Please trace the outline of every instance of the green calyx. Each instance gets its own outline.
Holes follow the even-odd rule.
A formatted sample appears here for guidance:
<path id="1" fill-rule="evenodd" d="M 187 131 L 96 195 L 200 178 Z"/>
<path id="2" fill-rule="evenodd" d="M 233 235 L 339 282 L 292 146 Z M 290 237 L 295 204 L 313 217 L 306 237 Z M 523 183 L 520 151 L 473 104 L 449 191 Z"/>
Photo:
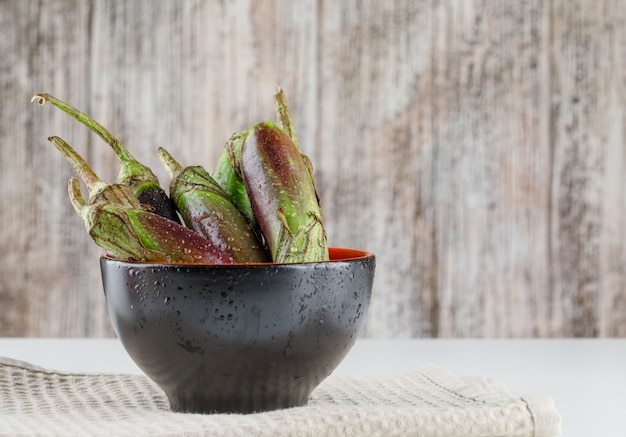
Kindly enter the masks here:
<path id="1" fill-rule="evenodd" d="M 106 183 L 99 178 L 82 157 L 67 143 L 59 137 L 53 136 L 48 139 L 64 156 L 72 165 L 88 188 L 89 194 L 89 203 L 94 204 L 103 201 L 111 203 L 121 204 L 130 207 L 141 208 L 140 204 L 132 191 L 127 185 L 118 183 L 114 184 Z"/>
<path id="2" fill-rule="evenodd" d="M 220 196 L 228 198 L 228 196 L 221 187 L 205 169 L 201 166 L 196 166 L 184 167 L 178 163 L 168 151 L 161 147 L 158 150 L 159 158 L 171 177 L 170 190 L 170 197 L 177 203 L 181 196 L 187 192 L 196 189 L 201 189 L 205 191 L 210 191 Z"/>
<path id="3" fill-rule="evenodd" d="M 115 203 L 108 203 L 103 200 L 93 203 L 87 203 L 82 196 L 79 183 L 76 178 L 70 178 L 68 185 L 68 190 L 71 202 L 75 210 L 83 219 L 86 230 L 94 242 L 111 254 L 121 259 L 133 261 L 150 261 L 159 262 L 167 260 L 167 255 L 150 249 L 144 245 L 128 215 L 129 206 Z"/>

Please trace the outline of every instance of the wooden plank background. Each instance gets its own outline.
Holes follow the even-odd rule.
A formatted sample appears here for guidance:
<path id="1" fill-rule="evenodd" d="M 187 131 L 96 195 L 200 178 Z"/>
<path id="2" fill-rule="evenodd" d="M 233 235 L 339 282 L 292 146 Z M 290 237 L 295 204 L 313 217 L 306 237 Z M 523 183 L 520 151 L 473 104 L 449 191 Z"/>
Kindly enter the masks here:
<path id="1" fill-rule="evenodd" d="M 50 105 L 40 107 L 28 102 L 36 91 L 50 92 L 91 114 L 122 139 L 136 157 L 154 169 L 165 185 L 169 182 L 156 157 L 156 146 L 166 146 L 184 165 L 201 164 L 212 170 L 226 138 L 256 121 L 274 118 L 272 96 L 275 84 L 282 85 L 289 100 L 300 143 L 313 162 L 330 244 L 374 250 L 378 261 L 374 296 L 364 335 L 372 337 L 514 337 L 626 336 L 626 4 L 621 0 L 427 1 L 190 1 L 0 0 L 0 336 L 112 336 L 104 304 L 98 266 L 99 249 L 89 241 L 67 198 L 66 181 L 74 172 L 45 138 L 59 134 L 86 157 L 103 179 L 114 180 L 118 163 L 103 141 Z"/>

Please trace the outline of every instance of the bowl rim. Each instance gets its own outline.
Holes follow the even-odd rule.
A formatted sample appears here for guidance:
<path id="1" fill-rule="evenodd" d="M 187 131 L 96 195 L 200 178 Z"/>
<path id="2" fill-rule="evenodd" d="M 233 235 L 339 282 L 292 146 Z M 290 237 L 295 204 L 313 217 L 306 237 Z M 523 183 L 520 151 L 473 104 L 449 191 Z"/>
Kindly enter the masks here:
<path id="1" fill-rule="evenodd" d="M 193 263 L 160 262 L 148 261 L 125 261 L 107 253 L 102 254 L 100 258 L 104 261 L 119 263 L 124 265 L 141 267 L 152 266 L 166 266 L 192 268 L 204 268 L 208 267 L 213 268 L 230 268 L 255 267 L 253 266 L 266 267 L 293 266 L 336 263 L 353 261 L 366 260 L 371 258 L 375 258 L 375 254 L 370 251 L 359 249 L 333 246 L 329 248 L 330 259 L 325 261 L 289 262 L 284 263 L 262 262 L 223 264 Z"/>

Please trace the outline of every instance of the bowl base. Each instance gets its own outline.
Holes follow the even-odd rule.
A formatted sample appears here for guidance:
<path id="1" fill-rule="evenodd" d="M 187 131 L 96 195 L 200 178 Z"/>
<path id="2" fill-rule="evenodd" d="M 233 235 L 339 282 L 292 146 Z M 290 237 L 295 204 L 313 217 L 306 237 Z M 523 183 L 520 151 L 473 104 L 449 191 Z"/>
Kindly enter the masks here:
<path id="1" fill-rule="evenodd" d="M 251 397 L 231 398 L 209 398 L 202 396 L 195 396 L 186 394 L 182 395 L 168 395 L 169 402 L 171 411 L 183 413 L 206 414 L 247 414 L 304 406 L 308 403 L 310 392 L 304 395 L 285 397 L 277 394 L 274 398 L 263 397 L 255 398 Z"/>

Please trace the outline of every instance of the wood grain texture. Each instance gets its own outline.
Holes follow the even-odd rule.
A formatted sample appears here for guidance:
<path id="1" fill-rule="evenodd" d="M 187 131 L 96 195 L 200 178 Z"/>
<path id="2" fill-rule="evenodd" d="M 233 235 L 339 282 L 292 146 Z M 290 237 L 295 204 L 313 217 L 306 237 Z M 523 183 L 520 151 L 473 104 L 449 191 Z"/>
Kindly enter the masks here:
<path id="1" fill-rule="evenodd" d="M 3 99 L 0 115 L 0 336 L 109 336 L 113 334 L 106 313 L 98 266 L 99 250 L 90 241 L 67 198 L 66 183 L 73 170 L 45 139 L 52 134 L 61 136 L 83 154 L 103 179 L 114 180 L 118 169 L 114 155 L 98 137 L 51 106 L 38 107 L 28 102 L 36 91 L 47 91 L 87 112 L 115 133 L 139 160 L 151 167 L 165 185 L 169 184 L 155 151 L 163 145 L 185 165 L 201 164 L 211 171 L 228 136 L 256 121 L 274 118 L 272 96 L 275 85 L 280 83 L 287 95 L 301 147 L 312 158 L 330 244 L 374 250 L 378 262 L 374 296 L 364 335 L 372 337 L 512 337 L 626 336 L 626 7 L 620 0 L 428 1 L 205 1 L 160 0 L 149 2 L 48 0 L 0 0 L 0 87 Z"/>

